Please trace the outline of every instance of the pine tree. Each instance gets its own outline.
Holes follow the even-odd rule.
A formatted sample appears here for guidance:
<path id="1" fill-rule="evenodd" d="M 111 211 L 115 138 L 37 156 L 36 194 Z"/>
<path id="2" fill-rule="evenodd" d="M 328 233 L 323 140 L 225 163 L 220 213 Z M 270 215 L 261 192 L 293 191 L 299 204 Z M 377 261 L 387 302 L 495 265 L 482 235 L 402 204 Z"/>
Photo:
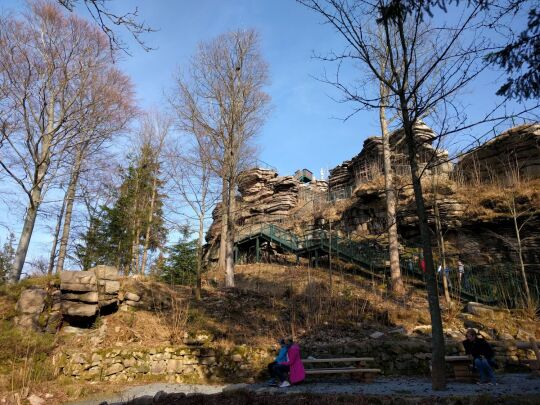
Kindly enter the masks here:
<path id="1" fill-rule="evenodd" d="M 132 162 L 123 175 L 122 183 L 117 191 L 117 199 L 112 207 L 101 207 L 101 212 L 91 217 L 88 230 L 82 239 L 82 243 L 77 246 L 77 255 L 83 267 L 88 268 L 97 264 L 108 264 L 117 266 L 125 274 L 132 274 L 139 273 L 141 268 L 141 256 L 144 256 L 144 250 L 154 251 L 162 246 L 166 239 L 167 232 L 163 219 L 163 200 L 165 196 L 161 191 L 164 182 L 159 178 L 160 172 L 159 162 L 150 144 L 144 143 L 137 156 L 131 158 Z"/>
<path id="2" fill-rule="evenodd" d="M 15 254 L 14 243 L 15 245 L 15 235 L 11 232 L 3 247 L 0 253 L 0 285 L 6 282 L 12 268 L 13 263 Z"/>
<path id="3" fill-rule="evenodd" d="M 195 285 L 197 274 L 197 240 L 187 241 L 182 239 L 171 247 L 167 249 L 169 255 L 166 259 L 162 269 L 161 270 L 161 278 L 164 282 L 172 284 L 191 285 Z"/>

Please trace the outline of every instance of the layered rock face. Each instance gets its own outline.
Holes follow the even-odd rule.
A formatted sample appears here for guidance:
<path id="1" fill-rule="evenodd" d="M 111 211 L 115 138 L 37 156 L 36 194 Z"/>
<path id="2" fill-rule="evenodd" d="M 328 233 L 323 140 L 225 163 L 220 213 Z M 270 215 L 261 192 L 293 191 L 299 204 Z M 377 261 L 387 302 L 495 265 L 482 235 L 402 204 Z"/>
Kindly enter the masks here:
<path id="1" fill-rule="evenodd" d="M 540 177 L 540 124 L 528 124 L 515 127 L 501 134 L 467 154 L 458 163 L 456 169 L 457 173 L 463 176 L 465 180 L 474 182 L 479 181 L 484 182 L 498 180 L 504 183 L 512 183 L 518 179 L 532 179 Z"/>
<path id="2" fill-rule="evenodd" d="M 62 293 L 61 302 L 62 314 L 66 316 L 81 317 L 93 317 L 98 313 L 98 309 L 113 304 L 117 304 L 120 285 L 118 272 L 115 267 L 107 266 L 98 266 L 88 271 L 64 271 L 60 273 L 60 289 Z"/>
<path id="3" fill-rule="evenodd" d="M 353 158 L 330 170 L 328 184 L 330 191 L 342 188 L 351 187 L 369 181 L 383 173 L 383 149 L 381 137 L 369 137 L 364 142 L 361 152 Z M 417 147 L 417 155 L 420 166 L 428 162 L 436 163 L 439 171 L 443 173 L 449 173 L 452 169 L 452 165 L 444 162 L 448 159 L 447 151 L 439 151 L 431 146 L 436 137 L 435 133 L 426 125 L 420 122 L 414 128 Z M 397 174 L 404 175 L 409 173 L 408 158 L 408 150 L 403 130 L 397 130 L 390 135 L 390 146 L 392 153 L 392 161 L 394 170 Z"/>
<path id="4" fill-rule="evenodd" d="M 274 170 L 256 168 L 244 172 L 240 175 L 238 187 L 240 194 L 236 201 L 236 222 L 238 231 L 253 225 L 271 223 L 282 223 L 288 219 L 291 213 L 299 205 L 299 200 L 304 194 L 323 193 L 327 192 L 327 182 L 314 180 L 309 183 L 302 183 L 292 176 L 279 176 Z M 205 238 L 211 246 L 211 256 L 215 256 L 216 244 L 219 244 L 219 236 L 221 232 L 221 206 L 219 203 L 212 213 L 213 222 Z"/>
<path id="5" fill-rule="evenodd" d="M 60 283 L 52 284 L 47 288 L 34 288 L 23 291 L 16 305 L 17 315 L 14 322 L 19 326 L 31 328 L 35 330 L 54 333 L 64 321 L 80 326 L 90 326 L 98 314 L 110 313 L 119 309 L 123 310 L 138 309 L 153 311 L 167 310 L 171 308 L 171 292 L 166 285 L 159 283 L 150 283 L 139 280 L 137 276 L 120 278 L 116 267 L 100 265 L 86 271 L 64 271 L 60 273 Z"/>
<path id="6" fill-rule="evenodd" d="M 451 245 L 446 254 L 460 256 L 470 264 L 492 264 L 516 261 L 515 251 L 502 241 L 515 239 L 515 232 L 509 215 L 497 207 L 492 209 L 488 206 L 494 201 L 485 201 L 487 215 L 483 217 L 476 214 L 478 201 L 467 198 L 466 194 L 473 194 L 478 190 L 467 180 L 494 181 L 503 184 L 509 173 L 519 173 L 521 179 L 535 179 L 540 177 L 540 124 L 518 126 L 507 131 L 476 149 L 461 159 L 455 167 L 448 160 L 448 152 L 435 149 L 432 144 L 436 137 L 433 131 L 421 122 L 415 128 L 418 161 L 421 169 L 429 225 L 435 229 L 434 201 L 436 200 L 446 241 Z M 377 241 L 383 243 L 387 238 L 379 238 L 387 230 L 382 160 L 382 141 L 380 137 L 370 137 L 359 154 L 331 170 L 328 183 L 314 181 L 305 185 L 289 176 L 281 177 L 271 170 L 255 169 L 246 172 L 240 177 L 236 211 L 238 232 L 244 232 L 253 224 L 275 223 L 284 228 L 302 232 L 308 231 L 331 219 L 333 228 L 339 235 L 357 239 L 377 237 Z M 390 141 L 393 157 L 393 167 L 398 187 L 398 206 L 397 211 L 398 231 L 405 247 L 419 246 L 420 239 L 414 194 L 410 182 L 410 170 L 407 156 L 408 150 L 402 129 L 391 133 Z M 530 268 L 540 268 L 540 237 L 535 236 L 534 229 L 540 221 L 537 216 L 524 224 L 523 233 L 529 235 L 523 243 L 524 254 Z M 207 235 L 212 259 L 216 259 L 221 227 L 221 213 L 219 204 L 213 214 L 214 221 Z M 514 162 L 510 166 L 503 162 Z M 294 226 L 290 224 L 300 218 Z M 310 201 L 319 203 L 309 205 Z"/>

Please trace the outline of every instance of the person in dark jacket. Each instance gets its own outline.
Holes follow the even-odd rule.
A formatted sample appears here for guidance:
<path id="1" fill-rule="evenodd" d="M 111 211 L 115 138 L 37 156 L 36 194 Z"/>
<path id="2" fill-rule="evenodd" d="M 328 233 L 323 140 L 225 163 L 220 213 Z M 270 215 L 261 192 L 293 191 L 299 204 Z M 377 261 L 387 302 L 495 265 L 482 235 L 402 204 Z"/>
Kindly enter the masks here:
<path id="1" fill-rule="evenodd" d="M 494 351 L 486 340 L 473 329 L 468 329 L 466 333 L 466 340 L 463 341 L 463 345 L 467 354 L 473 357 L 473 364 L 480 374 L 480 383 L 485 384 L 483 383 L 493 384 L 495 380 L 494 372 L 492 366 L 495 364 L 493 359 L 494 355 Z"/>
<path id="2" fill-rule="evenodd" d="M 280 345 L 280 349 L 277 356 L 274 361 L 268 364 L 268 371 L 271 377 L 269 384 L 272 385 L 277 384 L 277 374 L 274 369 L 279 363 L 288 361 L 287 354 L 288 348 L 286 344 L 285 339 L 280 339 L 279 343 Z"/>

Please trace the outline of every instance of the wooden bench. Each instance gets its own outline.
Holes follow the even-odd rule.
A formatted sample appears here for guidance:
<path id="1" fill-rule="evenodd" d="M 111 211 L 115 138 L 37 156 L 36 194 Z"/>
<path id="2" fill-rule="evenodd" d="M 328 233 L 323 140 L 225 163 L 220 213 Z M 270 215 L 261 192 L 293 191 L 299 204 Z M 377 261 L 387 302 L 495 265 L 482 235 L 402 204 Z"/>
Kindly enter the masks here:
<path id="1" fill-rule="evenodd" d="M 350 357 L 346 358 L 338 358 L 316 359 L 302 359 L 303 365 L 321 364 L 328 363 L 333 367 L 315 368 L 305 368 L 306 375 L 338 374 L 343 374 L 348 373 L 353 374 L 360 380 L 364 382 L 370 382 L 374 379 L 375 375 L 380 374 L 382 370 L 375 368 L 366 368 L 366 362 L 373 362 L 375 358 L 369 357 L 356 358 L 354 357 Z M 337 367 L 334 366 L 335 363 L 353 363 L 355 366 Z"/>
<path id="2" fill-rule="evenodd" d="M 445 361 L 451 364 L 454 372 L 454 377 L 456 381 L 465 382 L 474 382 L 477 378 L 477 374 L 473 373 L 472 364 L 472 359 L 467 355 L 458 355 L 456 356 L 445 356 Z"/>

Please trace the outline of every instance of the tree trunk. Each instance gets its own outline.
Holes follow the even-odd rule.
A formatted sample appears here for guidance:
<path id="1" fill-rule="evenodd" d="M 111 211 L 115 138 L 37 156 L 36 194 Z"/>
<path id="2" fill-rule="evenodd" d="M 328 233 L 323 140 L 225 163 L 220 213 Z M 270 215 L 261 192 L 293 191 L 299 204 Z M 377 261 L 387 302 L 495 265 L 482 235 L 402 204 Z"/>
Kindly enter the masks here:
<path id="1" fill-rule="evenodd" d="M 226 240 L 225 265 L 226 265 L 225 272 L 225 286 L 229 288 L 235 287 L 234 274 L 234 231 L 235 223 L 234 225 L 235 217 L 234 213 L 235 207 L 235 200 L 234 183 L 231 179 L 229 183 L 228 197 L 227 230 Z"/>
<path id="2" fill-rule="evenodd" d="M 451 299 L 448 288 L 448 281 L 446 275 L 446 264 L 445 253 L 444 238 L 442 232 L 442 228 L 440 220 L 440 215 L 437 198 L 437 186 L 435 183 L 435 176 L 437 176 L 437 173 L 433 173 L 433 188 L 434 202 L 433 200 L 434 208 L 435 223 L 436 229 L 437 241 L 439 248 L 441 263 L 441 274 L 443 285 L 445 300 L 448 305 L 451 305 Z M 461 290 L 457 293 L 460 294 Z"/>
<path id="3" fill-rule="evenodd" d="M 512 213 L 515 229 L 517 242 L 519 263 L 520 263 L 520 269 L 523 280 L 525 292 L 526 293 L 527 305 L 530 306 L 532 302 L 527 279 L 526 275 L 525 266 L 523 260 L 522 250 L 522 246 L 520 234 L 520 230 L 518 224 L 518 218 L 517 211 L 515 203 L 515 198 L 516 197 L 512 196 Z"/>
<path id="4" fill-rule="evenodd" d="M 397 226 L 396 213 L 396 197 L 393 179 L 393 174 L 391 164 L 391 155 L 388 128 L 385 110 L 385 106 L 381 105 L 379 109 L 379 114 L 382 137 L 384 176 L 385 180 L 386 202 L 386 213 L 388 233 L 390 265 L 392 284 L 392 290 L 395 294 L 402 295 L 405 291 L 400 267 L 399 256 L 399 247 Z M 381 95 L 383 100 L 387 100 L 385 86 L 381 82 Z"/>
<path id="5" fill-rule="evenodd" d="M 151 234 L 151 228 L 153 217 L 153 213 L 157 188 L 157 173 L 153 180 L 151 198 L 148 218 L 148 222 L 146 231 L 145 236 L 145 240 L 143 252 L 143 256 L 141 266 L 141 274 L 144 274 L 146 269 L 146 265 L 148 253 L 149 242 Z"/>
<path id="6" fill-rule="evenodd" d="M 58 258 L 56 269 L 56 273 L 63 271 L 63 268 L 69 239 L 70 229 L 76 189 L 80 172 L 85 147 L 81 146 L 80 150 L 78 151 L 66 194 L 66 210 Z"/>
<path id="7" fill-rule="evenodd" d="M 202 284 L 201 276 L 202 268 L 202 248 L 204 241 L 204 215 L 199 215 L 199 225 L 197 245 L 197 258 L 196 277 L 195 296 L 195 300 L 199 302 L 201 298 Z M 201 212 L 205 213 L 204 203 Z"/>
<path id="8" fill-rule="evenodd" d="M 17 248 L 14 259 L 11 280 L 14 284 L 20 280 L 31 237 L 33 232 L 39 204 L 30 204 L 26 213 L 23 227 Z M 31 195 L 35 195 L 33 191 Z"/>
<path id="9" fill-rule="evenodd" d="M 226 179 L 224 177 L 222 184 L 222 195 L 221 218 L 221 223 L 220 246 L 218 264 L 218 269 L 219 273 L 225 274 L 226 270 L 226 253 L 227 249 L 226 247 L 228 224 L 227 226 L 228 218 L 228 207 L 229 203 L 228 190 L 228 184 Z"/>
<path id="10" fill-rule="evenodd" d="M 400 108 L 408 147 L 409 161 L 414 192 L 422 244 L 423 256 L 425 261 L 426 273 L 426 284 L 432 329 L 432 386 L 434 390 L 442 390 L 446 387 L 445 364 L 445 347 L 437 284 L 433 260 L 431 239 L 424 201 L 423 192 L 416 157 L 416 148 L 414 136 L 413 124 L 410 120 L 405 94 L 400 94 Z"/>
<path id="11" fill-rule="evenodd" d="M 60 233 L 60 229 L 62 224 L 62 220 L 64 216 L 64 213 L 66 205 L 67 191 L 66 193 L 60 211 L 58 215 L 57 222 L 55 229 L 52 248 L 51 249 L 50 259 L 49 260 L 48 275 L 52 275 L 54 267 L 54 263 L 57 256 L 56 254 L 56 250 L 58 243 Z"/>

